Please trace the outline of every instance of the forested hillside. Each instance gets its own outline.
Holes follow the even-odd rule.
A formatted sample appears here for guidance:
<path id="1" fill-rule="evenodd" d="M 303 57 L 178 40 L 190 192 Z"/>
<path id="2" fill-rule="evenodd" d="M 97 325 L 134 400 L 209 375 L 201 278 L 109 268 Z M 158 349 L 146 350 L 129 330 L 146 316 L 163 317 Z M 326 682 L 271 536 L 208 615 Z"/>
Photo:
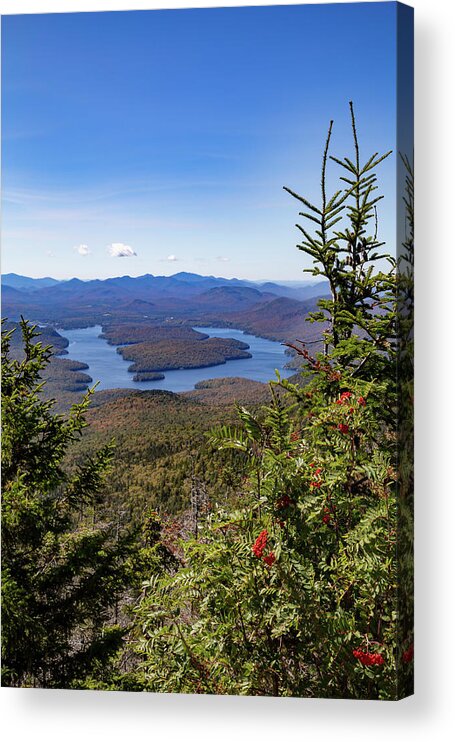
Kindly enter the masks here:
<path id="1" fill-rule="evenodd" d="M 197 391 L 181 395 L 158 391 L 135 393 L 105 402 L 87 413 L 88 428 L 81 442 L 73 450 L 72 461 L 77 462 L 87 454 L 114 439 L 116 446 L 109 479 L 109 507 L 120 510 L 127 509 L 129 516 L 137 520 L 151 507 L 162 513 L 179 514 L 190 506 L 192 484 L 195 477 L 200 479 L 208 501 L 212 499 L 229 499 L 242 477 L 242 468 L 230 453 L 214 456 L 207 442 L 206 434 L 216 425 L 235 421 L 234 399 L 251 402 L 255 391 L 249 389 L 248 383 L 241 380 L 232 390 L 232 383 L 218 384 L 212 389 L 210 397 Z M 259 400 L 267 395 L 265 385 L 257 384 Z M 231 394 L 223 395 L 227 386 Z"/>

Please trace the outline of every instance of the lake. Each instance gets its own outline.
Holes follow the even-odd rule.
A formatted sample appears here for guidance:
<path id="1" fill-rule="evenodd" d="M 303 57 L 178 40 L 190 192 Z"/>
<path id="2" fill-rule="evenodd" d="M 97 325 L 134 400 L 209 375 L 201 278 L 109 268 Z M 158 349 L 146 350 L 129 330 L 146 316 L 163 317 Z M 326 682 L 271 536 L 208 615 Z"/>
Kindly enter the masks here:
<path id="1" fill-rule="evenodd" d="M 238 339 L 248 344 L 252 358 L 232 360 L 217 366 L 193 369 L 178 369 L 162 372 L 166 375 L 164 380 L 134 382 L 132 373 L 128 372 L 129 361 L 125 361 L 120 354 L 116 352 L 116 346 L 109 345 L 103 338 L 99 337 L 102 330 L 100 325 L 87 328 L 70 330 L 59 330 L 69 341 L 68 358 L 86 363 L 90 368 L 86 371 L 92 378 L 94 382 L 99 381 L 98 389 L 128 388 L 142 390 L 158 389 L 179 392 L 192 390 L 197 383 L 207 379 L 229 377 L 241 377 L 262 382 L 267 382 L 276 378 L 275 369 L 279 370 L 282 376 L 288 376 L 294 372 L 283 368 L 289 358 L 284 354 L 285 348 L 280 343 L 249 335 L 238 329 L 209 327 L 195 327 L 194 329 L 213 337 Z"/>

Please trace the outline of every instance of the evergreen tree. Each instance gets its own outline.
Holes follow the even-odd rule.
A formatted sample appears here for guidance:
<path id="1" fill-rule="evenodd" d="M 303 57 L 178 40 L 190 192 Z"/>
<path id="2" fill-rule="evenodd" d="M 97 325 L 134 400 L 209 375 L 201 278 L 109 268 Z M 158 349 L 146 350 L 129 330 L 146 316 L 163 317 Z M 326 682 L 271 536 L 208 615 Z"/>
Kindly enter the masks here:
<path id="1" fill-rule="evenodd" d="M 237 510 L 214 510 L 198 538 L 184 543 L 185 563 L 175 575 L 153 575 L 138 606 L 138 650 L 142 657 L 144 676 L 149 689 L 166 691 L 394 699 L 409 692 L 412 681 L 412 583 L 405 575 L 409 554 L 397 556 L 397 527 L 407 528 L 407 544 L 412 543 L 412 519 L 409 509 L 398 504 L 397 409 L 397 282 L 395 257 L 382 253 L 378 234 L 376 169 L 388 155 L 373 154 L 362 165 L 353 108 L 350 104 L 355 157 L 341 159 L 330 155 L 331 123 L 322 161 L 321 202 L 319 207 L 287 188 L 307 209 L 301 214 L 313 228 L 298 226 L 304 238 L 298 247 L 314 259 L 313 274 L 327 278 L 332 293 L 310 320 L 325 322 L 324 352 L 312 355 L 302 342 L 291 345 L 304 361 L 305 385 L 277 379 L 271 405 L 259 416 L 240 408 L 240 429 L 225 426 L 211 433 L 211 444 L 217 449 L 232 448 L 249 461 L 250 477 L 240 495 Z M 329 197 L 325 177 L 329 158 L 342 169 L 342 188 Z"/>
<path id="2" fill-rule="evenodd" d="M 50 358 L 52 348 L 41 346 L 38 329 L 22 319 L 23 357 L 17 360 L 10 353 L 11 332 L 2 332 L 2 409 L 3 425 L 2 458 L 3 491 L 2 524 L 2 676 L 4 685 L 22 686 L 69 687 L 116 651 L 122 641 L 123 629 L 113 622 L 113 608 L 127 581 L 126 559 L 130 549 L 129 538 L 101 509 L 101 496 L 104 478 L 113 455 L 113 447 L 109 445 L 94 453 L 70 473 L 65 465 L 65 458 L 72 444 L 83 433 L 90 392 L 80 404 L 73 406 L 67 418 L 53 414 L 54 400 L 44 401 L 40 393 L 42 386 L 40 375 Z"/>

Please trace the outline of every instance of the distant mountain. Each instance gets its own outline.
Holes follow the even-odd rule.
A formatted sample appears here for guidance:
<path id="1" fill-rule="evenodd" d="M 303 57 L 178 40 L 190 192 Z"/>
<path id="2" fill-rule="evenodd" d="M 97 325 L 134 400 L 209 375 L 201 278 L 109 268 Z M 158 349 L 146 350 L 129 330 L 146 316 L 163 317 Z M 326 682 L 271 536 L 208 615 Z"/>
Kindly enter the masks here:
<path id="1" fill-rule="evenodd" d="M 16 288 L 12 287 L 8 285 L 2 285 L 2 304 L 6 300 L 10 299 L 11 300 L 21 301 L 26 295 L 20 290 Z"/>
<path id="2" fill-rule="evenodd" d="M 2 286 L 8 286 L 15 289 L 29 292 L 58 287 L 66 295 L 73 292 L 76 288 L 82 291 L 90 291 L 90 287 L 95 287 L 98 291 L 102 283 L 107 287 L 121 290 L 130 294 L 135 294 L 134 298 L 148 300 L 149 296 L 144 295 L 151 291 L 156 294 L 176 296 L 178 291 L 182 296 L 204 293 L 212 288 L 223 286 L 236 286 L 249 288 L 290 298 L 301 299 L 322 295 L 328 292 L 328 284 L 324 281 L 317 283 L 293 282 L 258 282 L 239 279 L 210 276 L 203 276 L 198 274 L 186 272 L 180 272 L 170 276 L 155 276 L 151 274 L 147 274 L 137 277 L 123 276 L 101 280 L 97 279 L 84 281 L 78 278 L 62 281 L 50 277 L 38 278 L 32 278 L 12 273 L 4 274 L 1 279 Z"/>
<path id="3" fill-rule="evenodd" d="M 140 321 L 146 320 L 179 322 L 224 320 L 226 315 L 257 311 L 257 324 L 265 327 L 268 322 L 270 331 L 276 326 L 280 333 L 287 320 L 279 321 L 279 312 L 284 311 L 285 303 L 276 304 L 278 314 L 274 317 L 270 302 L 278 298 L 295 303 L 295 312 L 301 315 L 304 310 L 301 302 L 311 301 L 315 295 L 328 294 L 326 283 L 292 286 L 285 286 L 272 282 L 261 283 L 181 272 L 170 276 L 155 276 L 148 274 L 137 277 L 123 276 L 102 280 L 98 279 L 85 281 L 75 278 L 61 282 L 51 278 L 35 279 L 9 274 L 3 277 L 2 315 L 16 320 L 21 314 L 36 321 L 69 327 L 78 327 L 109 322 Z M 262 315 L 262 306 L 267 306 L 266 314 Z"/>
<path id="4" fill-rule="evenodd" d="M 180 272 L 173 275 L 172 278 L 179 281 L 192 284 L 199 283 L 203 281 L 209 282 L 216 281 L 219 285 L 220 281 L 226 282 L 230 279 L 218 279 L 213 276 L 201 276 L 201 275 L 188 272 Z"/>
<path id="5" fill-rule="evenodd" d="M 61 282 L 56 279 L 50 277 L 38 278 L 36 279 L 27 277 L 13 273 L 2 274 L 1 281 L 2 287 L 7 286 L 15 289 L 33 291 L 42 288 L 56 285 Z"/>
<path id="6" fill-rule="evenodd" d="M 283 297 L 279 297 L 247 310 L 230 313 L 227 317 L 230 326 L 237 327 L 256 335 L 278 341 L 289 341 L 302 340 L 308 343 L 315 343 L 319 341 L 323 330 L 326 329 L 322 323 L 309 323 L 307 319 L 308 313 L 317 310 L 317 298 L 313 298 L 303 302 Z"/>
<path id="7" fill-rule="evenodd" d="M 184 272 L 180 272 L 168 278 L 198 288 L 205 288 L 223 286 L 239 286 L 248 287 L 259 290 L 264 293 L 271 293 L 281 296 L 302 300 L 317 296 L 321 296 L 329 293 L 328 281 L 320 281 L 315 283 L 299 281 L 286 281 L 282 283 L 269 281 L 265 282 L 244 280 L 235 278 L 229 279 L 220 277 L 208 276 L 202 276 L 198 274 Z"/>
<path id="8" fill-rule="evenodd" d="M 193 304 L 200 308 L 204 307 L 213 311 L 238 311 L 251 308 L 271 297 L 254 288 L 238 286 L 220 286 L 212 288 L 193 299 Z"/>
<path id="9" fill-rule="evenodd" d="M 261 291 L 273 293 L 280 296 L 298 300 L 304 300 L 329 294 L 329 285 L 327 281 L 322 281 L 313 284 L 291 285 L 287 285 L 268 282 L 259 284 Z"/>

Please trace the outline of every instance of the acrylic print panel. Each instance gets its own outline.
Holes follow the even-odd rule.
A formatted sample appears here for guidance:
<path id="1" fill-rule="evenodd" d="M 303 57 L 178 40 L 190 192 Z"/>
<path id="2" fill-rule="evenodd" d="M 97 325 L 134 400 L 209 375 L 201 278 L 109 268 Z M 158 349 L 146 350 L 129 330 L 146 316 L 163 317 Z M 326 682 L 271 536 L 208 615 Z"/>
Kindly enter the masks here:
<path id="1" fill-rule="evenodd" d="M 413 157 L 412 9 L 393 2 L 8 16 L 3 18 L 3 167 L 4 207 L 2 303 L 3 510 L 3 684 L 24 687 L 393 700 L 413 693 L 412 477 Z"/>

